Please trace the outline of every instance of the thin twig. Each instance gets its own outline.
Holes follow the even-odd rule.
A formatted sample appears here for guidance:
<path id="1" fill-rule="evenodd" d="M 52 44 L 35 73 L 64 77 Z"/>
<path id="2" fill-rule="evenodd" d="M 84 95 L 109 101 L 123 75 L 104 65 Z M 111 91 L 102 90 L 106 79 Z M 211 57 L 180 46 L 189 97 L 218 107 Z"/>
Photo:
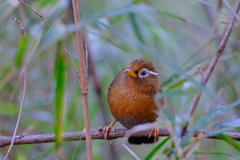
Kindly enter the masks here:
<path id="1" fill-rule="evenodd" d="M 218 7 L 219 11 L 218 9 L 216 13 L 215 16 L 213 12 L 211 12 L 211 11 L 207 5 L 204 5 L 204 7 L 206 10 L 207 11 L 210 22 L 211 24 L 212 22 L 211 32 L 209 37 L 209 41 L 212 41 L 215 37 L 215 33 L 219 32 L 218 31 L 218 27 L 217 23 L 218 25 L 217 21 L 220 13 L 221 5 L 222 7 L 222 1 L 220 0 L 218 0 Z M 212 56 L 211 45 L 208 45 L 206 48 L 206 57 L 208 57 Z"/>
<path id="2" fill-rule="evenodd" d="M 219 21 L 224 24 L 229 24 L 229 22 L 225 21 Z M 234 26 L 236 27 L 240 27 L 240 25 L 237 23 L 235 23 Z"/>
<path id="3" fill-rule="evenodd" d="M 225 32 L 223 37 L 213 58 L 210 63 L 210 64 L 205 72 L 202 77 L 201 81 L 201 85 L 204 86 L 205 86 L 209 79 L 218 61 L 218 60 L 225 48 L 229 37 L 236 19 L 236 15 L 235 17 L 234 14 L 231 17 L 231 19 L 226 31 Z M 187 114 L 191 116 L 192 116 L 197 106 L 199 101 L 202 94 L 202 91 L 195 96 L 190 106 Z M 234 9 L 236 13 L 238 13 L 240 6 L 240 0 L 238 0 L 236 4 L 235 9 Z M 182 128 L 182 134 L 181 134 L 183 137 L 183 134 L 187 128 L 188 122 L 187 122 L 186 126 Z"/>
<path id="4" fill-rule="evenodd" d="M 210 4 L 202 0 L 197 0 L 197 1 L 202 3 L 217 10 L 218 11 L 219 11 L 229 18 L 230 20 L 231 17 L 222 11 L 220 11 L 222 10 L 218 8 L 213 6 Z"/>
<path id="5" fill-rule="evenodd" d="M 36 14 L 44 21 L 47 26 L 51 29 L 51 27 L 48 23 L 43 17 L 43 16 L 31 7 L 27 4 L 21 0 L 19 0 L 20 2 L 29 8 L 34 12 L 36 13 L 34 14 Z"/>
<path id="6" fill-rule="evenodd" d="M 224 2 L 229 9 L 230 9 L 232 13 L 240 24 L 240 19 L 236 13 L 228 3 L 226 0 L 221 0 L 223 1 L 224 1 Z"/>
<path id="7" fill-rule="evenodd" d="M 25 3 L 21 0 L 19 0 L 19 1 L 30 9 L 44 21 L 47 26 L 51 29 L 51 27 L 48 23 L 43 17 L 40 13 L 35 10 L 27 4 Z M 61 41 L 61 45 L 64 47 L 65 51 L 69 57 L 72 64 L 74 68 L 75 72 L 78 77 L 79 80 L 80 78 L 80 76 L 72 59 L 71 55 L 63 43 Z M 79 82 L 80 84 L 80 81 Z"/>
<path id="8" fill-rule="evenodd" d="M 22 2 L 21 4 L 20 0 L 19 1 L 20 3 L 20 7 L 19 5 L 20 9 L 21 21 L 21 23 L 23 27 L 23 30 L 25 28 L 24 25 L 24 20 L 22 6 Z"/>
<path id="9" fill-rule="evenodd" d="M 56 135 L 54 134 L 42 134 L 38 135 L 28 135 L 20 139 L 16 139 L 13 145 L 31 144 L 45 143 L 54 142 L 56 141 Z M 81 131 L 77 132 L 72 132 L 62 133 L 63 142 L 64 141 L 77 141 L 82 136 L 81 140 L 85 140 L 86 139 L 86 135 Z M 112 139 L 122 138 L 129 131 L 126 129 L 115 129 L 115 133 L 111 132 L 108 133 L 108 135 L 107 139 L 111 140 Z M 97 139 L 104 140 L 104 134 L 103 130 L 93 130 L 92 132 L 91 130 L 91 135 L 92 139 Z M 10 145 L 11 141 L 12 141 L 12 137 L 4 136 L 0 136 L 0 148 Z M 206 138 L 213 139 L 221 139 L 217 136 L 213 136 L 207 137 L 213 132 L 209 130 L 200 130 L 194 134 L 193 137 L 197 137 L 200 133 L 204 133 L 206 136 Z M 170 136 L 169 131 L 174 132 L 174 128 L 160 128 L 159 131 L 159 137 L 163 137 Z M 224 134 L 232 138 L 237 141 L 240 141 L 240 133 L 230 132 L 225 132 L 222 134 Z M 143 131 L 134 133 L 131 137 L 145 137 L 149 135 L 150 131 L 150 130 L 146 131 Z M 187 134 L 188 130 L 187 131 L 183 134 Z"/>
<path id="10" fill-rule="evenodd" d="M 69 57 L 72 64 L 74 68 L 75 72 L 78 77 L 79 80 L 80 78 L 80 76 L 77 70 L 72 58 L 71 55 L 65 46 L 62 44 L 63 48 L 64 46 L 65 51 Z M 79 82 L 80 84 L 80 81 Z"/>
<path id="11" fill-rule="evenodd" d="M 88 88 L 87 83 L 86 70 L 85 66 L 83 48 L 82 35 L 80 31 L 78 30 L 77 29 L 77 25 L 80 21 L 80 15 L 78 6 L 78 0 L 72 0 L 73 9 L 75 25 L 76 33 L 77 44 L 79 61 L 80 79 L 81 85 L 80 83 L 80 88 L 82 95 L 83 112 L 84 116 L 84 124 L 86 131 L 86 145 L 88 158 L 89 160 L 93 160 L 93 156 L 91 138 L 91 133 L 89 116 L 88 99 L 87 94 L 88 96 Z"/>
<path id="12" fill-rule="evenodd" d="M 9 155 L 13 145 L 16 138 L 16 134 L 20 121 L 23 107 L 25 99 L 26 92 L 27 76 L 27 67 L 26 50 L 26 46 L 25 42 L 26 44 L 25 33 L 24 28 L 20 21 L 18 20 L 14 17 L 13 16 L 13 20 L 18 24 L 21 29 L 21 38 L 25 39 L 24 40 L 24 66 L 25 70 L 24 75 L 24 84 L 23 95 L 22 100 L 20 104 L 20 108 L 18 117 L 14 132 L 11 144 L 9 148 L 5 157 L 5 159 L 7 159 Z M 23 16 L 22 13 L 21 16 Z M 23 19 L 22 17 L 21 19 Z"/>

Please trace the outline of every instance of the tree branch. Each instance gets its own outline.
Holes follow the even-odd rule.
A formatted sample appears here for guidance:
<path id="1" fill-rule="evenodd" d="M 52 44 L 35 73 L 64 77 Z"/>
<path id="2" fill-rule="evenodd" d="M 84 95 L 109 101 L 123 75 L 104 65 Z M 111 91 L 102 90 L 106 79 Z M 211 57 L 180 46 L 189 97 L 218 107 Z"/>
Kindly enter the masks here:
<path id="1" fill-rule="evenodd" d="M 56 134 L 42 134 L 40 135 L 26 135 L 25 137 L 21 137 L 17 138 L 14 142 L 14 145 L 29 144 L 47 143 L 51 142 L 55 142 L 56 138 Z M 86 137 L 82 131 L 78 131 L 80 132 L 72 132 L 62 133 L 63 141 L 77 141 L 82 135 L 82 140 L 86 140 Z M 107 139 L 115 139 L 124 137 L 124 135 L 130 130 L 124 129 L 115 129 L 115 133 L 109 131 Z M 102 129 L 98 129 L 100 130 L 95 130 L 91 131 L 91 135 L 92 139 L 104 139 L 104 133 Z M 12 137 L 2 136 L 0 134 L 0 148 L 10 145 L 11 141 L 12 141 Z M 159 137 L 163 137 L 170 136 L 169 131 L 174 133 L 174 128 L 160 128 L 159 131 Z M 236 141 L 240 141 L 240 133 L 229 132 L 225 132 L 224 134 L 236 140 Z M 133 133 L 131 137 L 145 137 L 149 135 L 150 131 L 143 131 L 141 132 Z M 192 136 L 196 137 L 199 133 L 203 133 L 207 135 L 206 136 L 212 133 L 212 131 L 208 130 L 201 130 L 199 131 Z M 221 139 L 217 136 L 210 136 L 209 139 Z M 184 134 L 185 134 L 189 131 L 187 130 Z"/>

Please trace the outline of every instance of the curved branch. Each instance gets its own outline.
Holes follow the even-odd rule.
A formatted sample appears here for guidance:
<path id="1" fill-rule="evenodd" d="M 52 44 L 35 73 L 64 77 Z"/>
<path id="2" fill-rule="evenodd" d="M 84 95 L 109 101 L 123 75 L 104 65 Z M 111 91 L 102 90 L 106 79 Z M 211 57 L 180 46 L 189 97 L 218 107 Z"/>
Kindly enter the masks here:
<path id="1" fill-rule="evenodd" d="M 42 134 L 40 135 L 28 135 L 24 137 L 19 136 L 19 138 L 15 140 L 14 145 L 28 144 L 47 143 L 51 142 L 55 142 L 56 138 L 56 134 Z M 80 131 L 78 132 L 70 132 L 64 133 L 62 134 L 63 140 L 64 141 L 77 141 L 82 136 L 82 140 L 85 140 L 85 135 L 82 135 L 84 133 Z M 112 139 L 122 138 L 126 134 L 128 130 L 126 129 L 117 129 L 116 128 L 115 133 L 111 132 L 109 132 L 108 137 L 109 140 Z M 0 148 L 10 145 L 11 141 L 12 141 L 12 137 L 2 136 L 0 134 Z M 95 130 L 91 131 L 91 138 L 94 139 L 104 139 L 104 134 L 102 129 L 98 129 L 100 130 Z M 159 129 L 159 137 L 161 137 L 170 136 L 169 131 L 173 132 L 175 128 L 163 128 Z M 225 132 L 224 134 L 238 141 L 240 141 L 240 133 L 229 132 Z M 145 137 L 149 135 L 150 131 L 143 131 L 141 132 L 133 133 L 131 137 Z M 196 137 L 199 133 L 203 133 L 207 135 L 208 135 L 213 132 L 209 130 L 201 130 L 193 135 Z M 211 136 L 206 138 L 215 139 L 221 139 L 217 136 Z M 188 132 L 187 130 L 185 134 Z"/>

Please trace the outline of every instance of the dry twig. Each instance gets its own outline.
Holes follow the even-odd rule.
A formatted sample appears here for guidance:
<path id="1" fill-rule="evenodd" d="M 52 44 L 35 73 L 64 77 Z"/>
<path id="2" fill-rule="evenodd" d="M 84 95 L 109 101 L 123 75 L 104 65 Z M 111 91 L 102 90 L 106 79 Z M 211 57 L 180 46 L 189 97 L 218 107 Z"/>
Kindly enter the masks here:
<path id="1" fill-rule="evenodd" d="M 238 22 L 240 23 L 240 19 L 236 13 L 228 3 L 226 0 L 221 0 L 223 1 L 224 1 L 224 2 L 229 9 L 230 9 L 232 13 L 235 17 Z"/>
<path id="2" fill-rule="evenodd" d="M 23 95 L 22 100 L 20 104 L 20 108 L 18 117 L 14 132 L 10 147 L 9 148 L 5 157 L 5 159 L 7 159 L 9 155 L 13 145 L 16 138 L 16 133 L 20 122 L 23 106 L 25 99 L 26 92 L 27 76 L 27 67 L 26 50 L 26 46 L 25 42 L 26 44 L 25 33 L 24 28 L 20 21 L 18 20 L 14 17 L 13 16 L 13 20 L 18 24 L 21 29 L 21 38 L 23 38 L 24 42 L 24 71 L 25 69 L 24 74 L 24 84 Z M 21 12 L 21 17 L 23 16 Z M 22 17 L 21 19 L 23 19 Z"/>
<path id="3" fill-rule="evenodd" d="M 79 63 L 80 77 L 80 88 L 82 95 L 83 112 L 84 116 L 84 124 L 86 131 L 86 145 L 88 158 L 89 160 L 93 160 L 92 146 L 91 139 L 91 133 L 89 116 L 88 99 L 87 95 L 88 95 L 87 79 L 86 74 L 86 70 L 84 58 L 83 49 L 82 35 L 80 31 L 78 30 L 77 29 L 77 25 L 80 21 L 80 15 L 78 6 L 78 0 L 72 0 L 74 16 L 75 25 L 76 33 L 77 44 L 78 50 Z"/>

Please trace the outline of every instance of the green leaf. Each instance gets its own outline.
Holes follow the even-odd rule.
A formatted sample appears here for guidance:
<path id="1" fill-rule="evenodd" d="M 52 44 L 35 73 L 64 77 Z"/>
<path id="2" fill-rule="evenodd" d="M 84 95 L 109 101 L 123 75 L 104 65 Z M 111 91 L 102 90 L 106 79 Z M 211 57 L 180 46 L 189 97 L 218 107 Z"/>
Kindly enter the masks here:
<path id="1" fill-rule="evenodd" d="M 132 3 L 136 4 L 140 3 L 146 0 L 134 0 L 134 2 Z"/>
<path id="2" fill-rule="evenodd" d="M 163 154 L 165 154 L 169 153 L 172 149 L 170 148 L 166 148 L 163 150 Z"/>
<path id="3" fill-rule="evenodd" d="M 22 66 L 23 61 L 24 57 L 25 45 L 26 41 L 25 43 L 25 39 L 22 35 L 19 41 L 17 53 L 16 58 L 16 67 L 19 68 Z"/>
<path id="4" fill-rule="evenodd" d="M 225 141 L 236 149 L 240 152 L 240 143 L 236 141 L 230 137 L 226 135 L 222 134 L 218 134 L 218 138 L 219 137 Z"/>
<path id="5" fill-rule="evenodd" d="M 158 150 L 162 148 L 161 147 L 171 138 L 169 137 L 168 137 L 165 139 L 158 145 L 149 153 L 145 159 L 146 160 L 147 160 L 151 159 Z"/>
<path id="6" fill-rule="evenodd" d="M 183 80 L 182 80 L 166 88 L 165 87 L 163 91 L 166 92 L 166 91 L 174 89 L 180 86 L 186 82 L 188 80 L 185 79 Z"/>
<path id="7" fill-rule="evenodd" d="M 82 138 L 85 133 L 85 131 L 83 129 L 83 133 L 79 139 L 78 143 L 73 153 L 71 160 L 74 160 L 76 155 L 77 149 L 78 149 Z"/>
<path id="8" fill-rule="evenodd" d="M 181 21 L 185 23 L 187 22 L 186 19 L 183 18 L 178 15 L 174 14 L 170 12 L 165 11 L 161 11 L 159 12 L 166 16 L 170 18 L 171 18 Z"/>
<path id="9" fill-rule="evenodd" d="M 66 59 L 61 52 L 61 44 L 59 41 L 57 44 L 56 60 L 55 73 L 55 75 L 54 73 L 56 85 L 55 90 L 55 106 L 56 116 L 55 131 L 57 138 L 56 137 L 58 144 L 59 145 L 61 141 L 61 132 L 62 134 L 64 130 L 63 128 L 62 115 L 63 117 L 64 101 L 65 86 L 66 78 Z"/>
<path id="10" fill-rule="evenodd" d="M 133 28 L 133 32 L 134 31 L 136 36 L 141 43 L 145 43 L 144 42 L 139 26 L 137 22 L 136 16 L 132 13 L 129 14 L 131 22 Z"/>

